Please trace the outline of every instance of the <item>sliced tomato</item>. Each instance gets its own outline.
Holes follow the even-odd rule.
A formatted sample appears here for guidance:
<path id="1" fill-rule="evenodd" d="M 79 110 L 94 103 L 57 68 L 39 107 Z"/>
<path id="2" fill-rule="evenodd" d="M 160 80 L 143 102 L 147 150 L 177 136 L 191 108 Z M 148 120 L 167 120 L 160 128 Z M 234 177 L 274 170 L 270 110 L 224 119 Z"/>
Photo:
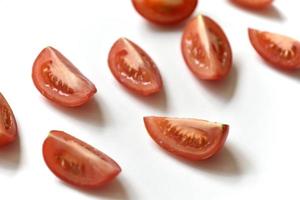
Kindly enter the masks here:
<path id="1" fill-rule="evenodd" d="M 268 7 L 272 4 L 273 0 L 231 0 L 231 1 L 240 6 L 251 9 L 263 9 Z"/>
<path id="2" fill-rule="evenodd" d="M 110 51 L 108 61 L 110 69 L 115 78 L 123 85 L 127 88 L 138 94 L 145 96 L 151 95 L 160 91 L 162 87 L 162 81 L 160 73 L 156 65 L 146 52 L 137 45 L 128 39 L 124 38 L 121 38 L 115 42 Z"/>
<path id="3" fill-rule="evenodd" d="M 183 56 L 187 65 L 192 72 L 200 79 L 205 80 L 218 80 L 222 79 L 227 76 L 230 71 L 232 67 L 232 52 L 230 44 L 225 34 L 220 26 L 214 21 L 210 17 L 200 15 L 187 24 L 187 25 L 184 31 L 181 44 Z"/>
<path id="4" fill-rule="evenodd" d="M 44 159 L 47 165 L 52 172 L 58 177 L 64 181 L 76 186 L 88 188 L 94 188 L 99 187 L 106 184 L 117 176 L 121 171 L 121 169 L 117 163 L 109 157 L 100 151 L 80 140 L 64 132 L 60 131 L 51 131 L 49 135 L 44 142 L 43 147 L 43 153 Z"/>
<path id="5" fill-rule="evenodd" d="M 8 103 L 2 94 L 0 92 L 0 147 L 8 144 L 16 140 L 17 136 L 17 125 L 13 112 Z"/>
<path id="6" fill-rule="evenodd" d="M 283 69 L 300 69 L 300 42 L 296 40 L 289 37 L 278 34 L 267 32 L 256 30 L 250 28 L 248 32 L 251 43 L 255 49 L 259 54 L 262 58 L 274 66 Z"/>
<path id="7" fill-rule="evenodd" d="M 161 117 L 155 117 L 144 117 L 144 122 L 149 134 L 158 145 L 170 152 L 187 159 L 192 160 L 203 160 L 209 158 L 217 153 L 223 146 L 225 142 L 228 135 L 229 126 L 224 124 L 209 122 L 204 120 L 192 119 L 173 118 Z"/>
<path id="8" fill-rule="evenodd" d="M 93 83 L 86 78 L 72 63 L 57 50 L 52 47 L 48 47 L 43 49 L 36 59 L 33 65 L 32 76 L 33 81 L 36 87 L 45 97 L 54 102 L 63 106 L 70 107 L 75 107 L 80 106 L 84 104 L 90 100 L 92 96 L 97 92 L 96 88 Z"/>
<path id="9" fill-rule="evenodd" d="M 157 24 L 164 25 L 171 25 L 176 24 L 181 22 L 187 18 L 192 14 L 196 7 L 198 2 L 198 0 L 132 0 L 132 2 L 135 8 L 143 17 L 152 22 Z"/>

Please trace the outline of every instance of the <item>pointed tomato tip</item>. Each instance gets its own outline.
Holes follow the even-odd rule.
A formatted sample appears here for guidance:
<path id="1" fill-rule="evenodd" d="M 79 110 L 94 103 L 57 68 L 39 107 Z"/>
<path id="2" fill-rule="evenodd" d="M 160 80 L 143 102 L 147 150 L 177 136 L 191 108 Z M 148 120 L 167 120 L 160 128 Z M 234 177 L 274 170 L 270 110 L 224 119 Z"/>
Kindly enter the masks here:
<path id="1" fill-rule="evenodd" d="M 122 41 L 129 41 L 129 39 L 125 37 L 121 37 L 117 40 Z"/>
<path id="2" fill-rule="evenodd" d="M 116 171 L 116 176 L 122 172 L 122 168 L 118 165 L 118 169 Z"/>
<path id="3" fill-rule="evenodd" d="M 91 97 L 98 92 L 98 90 L 94 84 L 93 87 L 91 91 Z"/>
<path id="4" fill-rule="evenodd" d="M 254 32 L 260 32 L 256 29 L 252 28 L 248 28 L 248 31 L 249 33 Z"/>
<path id="5" fill-rule="evenodd" d="M 57 132 L 54 130 L 52 130 L 48 132 L 48 137 L 53 135 L 55 133 L 53 132 Z"/>
<path id="6" fill-rule="evenodd" d="M 51 46 L 47 46 L 43 49 L 46 50 L 55 50 L 55 48 Z"/>
<path id="7" fill-rule="evenodd" d="M 144 123 L 148 123 L 146 122 L 148 121 L 150 117 L 148 116 L 144 116 L 143 119 Z"/>
<path id="8" fill-rule="evenodd" d="M 230 128 L 230 126 L 226 124 L 222 124 L 222 127 L 224 132 L 228 132 Z"/>

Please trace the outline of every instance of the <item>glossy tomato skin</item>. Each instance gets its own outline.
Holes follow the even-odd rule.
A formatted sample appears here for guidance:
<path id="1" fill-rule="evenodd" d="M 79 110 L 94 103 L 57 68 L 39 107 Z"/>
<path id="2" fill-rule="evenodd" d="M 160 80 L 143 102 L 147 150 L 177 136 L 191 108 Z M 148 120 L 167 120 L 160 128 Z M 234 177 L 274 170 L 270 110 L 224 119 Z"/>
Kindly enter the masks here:
<path id="1" fill-rule="evenodd" d="M 132 2 L 134 6 L 138 13 L 144 17 L 146 19 L 156 24 L 163 25 L 172 25 L 177 24 L 183 21 L 191 15 L 197 6 L 198 0 L 132 0 Z"/>
<path id="2" fill-rule="evenodd" d="M 292 70 L 300 68 L 300 42 L 286 36 L 268 32 L 256 30 L 256 29 L 249 28 L 248 30 L 249 38 L 251 43 L 254 48 L 262 58 L 273 66 L 280 69 L 287 70 Z"/>
<path id="3" fill-rule="evenodd" d="M 265 9 L 269 7 L 272 4 L 273 0 L 230 0 L 237 5 L 250 9 L 257 10 Z"/>
<path id="4" fill-rule="evenodd" d="M 149 134 L 154 141 L 160 146 L 164 149 L 171 153 L 189 160 L 195 161 L 208 159 L 219 152 L 224 145 L 228 135 L 229 130 L 229 126 L 224 124 L 214 123 L 203 120 L 193 119 L 176 118 L 162 117 L 151 116 L 149 117 L 144 117 L 145 126 Z"/>
<path id="5" fill-rule="evenodd" d="M 0 92 L 0 147 L 7 145 L 11 143 L 16 140 L 17 136 L 17 124 L 12 110 L 8 103 L 2 94 Z"/>
<path id="6" fill-rule="evenodd" d="M 46 163 L 48 167 L 57 177 L 66 182 L 75 186 L 92 189 L 94 188 L 98 188 L 108 183 L 114 179 L 121 171 L 120 166 L 113 160 L 108 156 L 100 151 L 80 140 L 62 131 L 51 131 L 49 135 L 46 139 L 43 144 L 43 156 Z"/>
<path id="7" fill-rule="evenodd" d="M 66 107 L 76 107 L 81 106 L 89 101 L 97 91 L 95 85 L 84 76 L 67 58 L 62 55 L 59 51 L 52 47 L 47 47 L 42 50 L 36 59 L 33 65 L 32 74 L 32 78 L 35 85 L 42 95 L 53 102 Z"/>
<path id="8" fill-rule="evenodd" d="M 225 79 L 223 78 L 227 77 L 232 67 L 232 53 L 231 46 L 228 40 L 226 35 L 221 27 L 215 21 L 208 17 L 203 15 L 199 15 L 190 21 L 186 26 L 183 33 L 181 44 L 181 48 L 183 57 L 189 69 L 201 80 L 207 80 L 211 81 Z"/>
<path id="9" fill-rule="evenodd" d="M 161 91 L 163 84 L 161 76 L 159 71 L 156 65 L 149 55 L 142 49 L 136 44 L 130 40 L 126 38 L 119 38 L 114 44 L 111 49 L 109 53 L 108 62 L 110 70 L 119 83 L 120 83 L 128 89 L 139 95 L 145 96 L 149 96 L 157 93 Z"/>

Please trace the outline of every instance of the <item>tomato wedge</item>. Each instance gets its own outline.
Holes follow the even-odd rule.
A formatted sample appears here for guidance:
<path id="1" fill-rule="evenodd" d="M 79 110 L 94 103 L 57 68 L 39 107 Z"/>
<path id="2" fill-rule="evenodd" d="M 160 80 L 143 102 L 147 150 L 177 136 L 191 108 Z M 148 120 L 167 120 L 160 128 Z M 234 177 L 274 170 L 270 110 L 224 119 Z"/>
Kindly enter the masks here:
<path id="1" fill-rule="evenodd" d="M 16 140 L 17 136 L 17 125 L 13 112 L 8 103 L 2 94 L 0 92 L 0 147 L 3 146 L 4 146 Z"/>
<path id="2" fill-rule="evenodd" d="M 221 27 L 209 17 L 200 15 L 187 24 L 187 25 L 184 31 L 181 44 L 182 52 L 185 61 L 190 70 L 200 79 L 205 80 L 218 80 L 222 79 L 227 76 L 230 71 L 232 67 L 232 52 L 231 47 L 227 38 Z"/>
<path id="3" fill-rule="evenodd" d="M 161 25 L 172 25 L 180 23 L 191 15 L 197 6 L 198 0 L 132 0 L 132 2 L 134 6 L 138 13 L 148 20 L 154 23 Z"/>
<path id="4" fill-rule="evenodd" d="M 147 130 L 149 134 L 155 142 L 163 148 L 172 153 L 178 156 L 191 160 L 202 160 L 207 159 L 216 154 L 223 146 L 225 142 L 228 135 L 229 126 L 224 124 L 209 122 L 204 120 L 192 119 L 177 118 L 159 117 L 152 116 L 150 117 L 144 117 L 144 122 Z"/>
<path id="5" fill-rule="evenodd" d="M 110 51 L 108 61 L 110 69 L 115 78 L 123 85 L 127 88 L 140 95 L 147 96 L 157 93 L 161 90 L 162 86 L 162 81 L 160 73 L 156 65 L 146 52 L 137 45 L 128 39 L 124 38 L 121 38 L 115 42 Z"/>
<path id="6" fill-rule="evenodd" d="M 72 63 L 57 50 L 52 47 L 48 47 L 43 49 L 36 59 L 33 65 L 32 76 L 33 81 L 36 87 L 45 97 L 54 102 L 63 106 L 70 107 L 75 107 L 80 106 L 84 104 L 90 100 L 92 96 L 97 92 L 96 88 L 93 83 L 86 78 Z"/>
<path id="7" fill-rule="evenodd" d="M 251 9 L 264 9 L 268 7 L 272 4 L 273 0 L 230 0 L 234 3 L 240 6 Z"/>
<path id="8" fill-rule="evenodd" d="M 109 157 L 100 151 L 80 140 L 64 132 L 60 131 L 51 131 L 49 135 L 44 142 L 43 147 L 43 153 L 44 159 L 47 165 L 52 172 L 58 177 L 64 181 L 76 186 L 87 188 L 94 188 L 99 187 L 106 184 L 117 176 L 121 171 L 121 169 L 117 163 Z"/>
<path id="9" fill-rule="evenodd" d="M 277 68 L 289 70 L 296 69 L 300 69 L 300 42 L 296 40 L 286 36 L 282 35 L 258 30 L 250 28 L 248 31 L 250 40 L 252 45 L 262 58 Z"/>

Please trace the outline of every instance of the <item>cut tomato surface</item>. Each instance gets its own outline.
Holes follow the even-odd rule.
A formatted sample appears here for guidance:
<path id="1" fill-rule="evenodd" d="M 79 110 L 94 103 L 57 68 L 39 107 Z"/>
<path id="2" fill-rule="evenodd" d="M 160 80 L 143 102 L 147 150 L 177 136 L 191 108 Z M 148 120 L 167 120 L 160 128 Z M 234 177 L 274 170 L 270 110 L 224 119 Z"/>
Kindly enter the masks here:
<path id="1" fill-rule="evenodd" d="M 207 16 L 199 15 L 187 24 L 183 34 L 181 46 L 183 55 L 187 65 L 192 72 L 200 79 L 205 80 L 219 80 L 225 78 L 229 73 L 232 67 L 232 52 L 230 44 L 223 30 L 217 23 Z"/>
<path id="2" fill-rule="evenodd" d="M 143 50 L 137 45 L 128 39 L 124 38 L 121 38 L 115 42 L 110 51 L 108 61 L 110 69 L 115 78 L 124 86 L 134 92 L 140 95 L 146 96 L 154 94 L 159 92 L 162 88 L 162 81 L 160 73 L 156 65 L 147 53 Z"/>
<path id="3" fill-rule="evenodd" d="M 8 103 L 2 94 L 0 92 L 0 147 L 3 146 L 4 146 L 16 140 L 17 136 L 17 124 L 12 110 Z"/>
<path id="4" fill-rule="evenodd" d="M 250 28 L 248 32 L 249 34 L 250 41 L 252 45 L 262 58 L 274 66 L 281 69 L 300 69 L 300 42 L 296 40 L 286 36 L 274 33 L 252 29 Z"/>
<path id="5" fill-rule="evenodd" d="M 229 126 L 224 124 L 218 123 L 209 122 L 204 120 L 179 118 L 159 117 L 152 116 L 150 117 L 144 117 L 144 122 L 147 130 L 149 134 L 155 142 L 163 148 L 170 152 L 187 159 L 192 160 L 203 160 L 209 158 L 217 153 L 223 147 L 227 137 L 228 136 Z"/>
<path id="6" fill-rule="evenodd" d="M 63 106 L 70 107 L 75 107 L 80 106 L 84 104 L 90 100 L 97 90 L 94 84 L 85 77 L 72 63 L 57 50 L 52 47 L 48 47 L 43 49 L 36 59 L 33 65 L 32 76 L 33 81 L 36 87 L 45 97 L 54 102 Z"/>
<path id="7" fill-rule="evenodd" d="M 162 25 L 172 25 L 180 23 L 191 15 L 197 6 L 198 0 L 132 0 L 132 2 L 135 8 L 138 12 L 138 13 L 148 20 L 154 23 Z"/>
<path id="8" fill-rule="evenodd" d="M 121 169 L 117 163 L 105 154 L 91 146 L 80 140 L 64 132 L 60 131 L 51 131 L 49 135 L 44 142 L 43 147 L 43 153 L 44 159 L 47 165 L 52 172 L 58 177 L 64 181 L 76 186 L 88 188 L 94 188 L 99 187 L 106 184 L 116 177 L 121 171 Z"/>

